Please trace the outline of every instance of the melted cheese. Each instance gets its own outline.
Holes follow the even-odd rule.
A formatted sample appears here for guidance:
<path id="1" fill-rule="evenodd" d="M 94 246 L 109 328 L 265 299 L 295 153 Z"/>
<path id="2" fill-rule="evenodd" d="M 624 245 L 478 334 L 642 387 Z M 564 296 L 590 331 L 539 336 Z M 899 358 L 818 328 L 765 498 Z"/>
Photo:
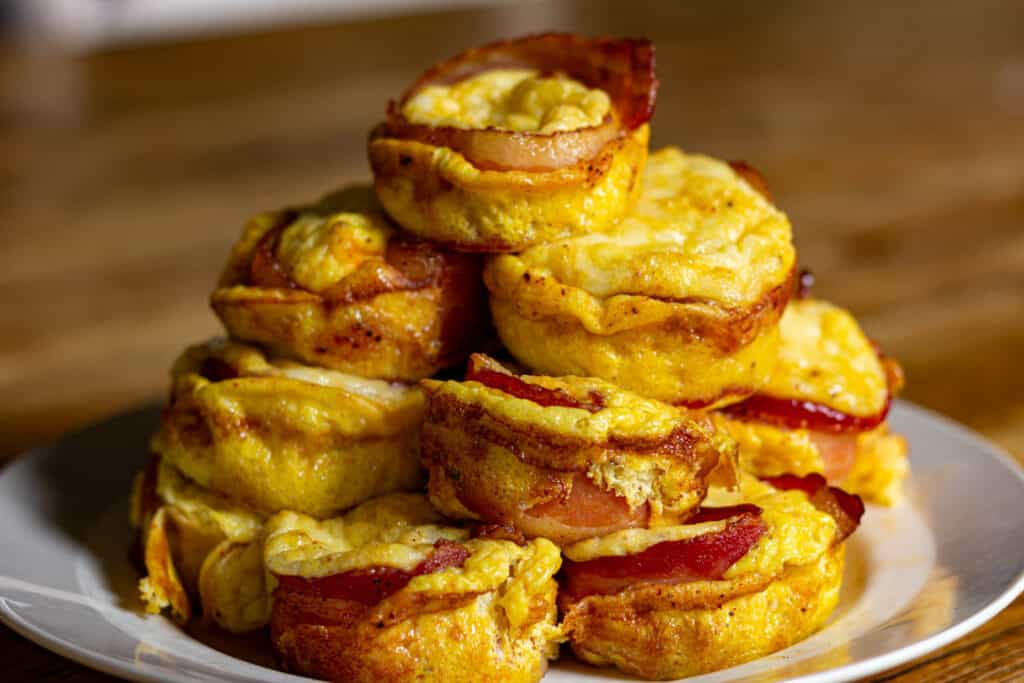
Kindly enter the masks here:
<path id="1" fill-rule="evenodd" d="M 490 268 L 512 268 L 519 259 L 533 278 L 549 277 L 600 298 L 629 294 L 676 299 L 706 299 L 733 307 L 752 305 L 787 278 L 796 259 L 788 219 L 725 163 L 708 157 L 685 154 L 677 148 L 666 148 L 650 154 L 638 205 L 613 229 L 531 248 L 518 256 L 497 256 Z"/>
<path id="2" fill-rule="evenodd" d="M 599 125 L 611 111 L 611 101 L 605 91 L 589 88 L 574 80 L 563 77 L 544 77 L 534 70 L 524 69 L 495 69 L 475 75 L 450 85 L 429 85 L 416 92 L 403 106 L 402 113 L 410 122 L 438 127 L 446 126 L 464 129 L 480 129 L 493 128 L 518 132 L 555 133 Z"/>
<path id="3" fill-rule="evenodd" d="M 384 258 L 388 241 L 393 231 L 373 198 L 372 188 L 357 186 L 326 197 L 316 204 L 302 209 L 297 217 L 282 230 L 277 242 L 276 257 L 294 281 L 306 290 L 320 292 L 337 283 L 353 272 L 365 261 Z"/>
<path id="4" fill-rule="evenodd" d="M 777 575 L 786 567 L 810 564 L 823 555 L 835 538 L 836 524 L 832 517 L 816 509 L 801 491 L 779 491 L 747 475 L 737 491 L 712 486 L 703 505 L 711 507 L 729 506 L 747 502 L 760 506 L 767 530 L 750 551 L 725 573 L 726 580 L 752 572 L 769 576 Z M 666 526 L 647 529 L 630 529 L 577 543 L 563 549 L 565 556 L 574 561 L 584 561 L 602 557 L 631 555 L 663 542 L 681 540 L 719 531 L 725 528 L 727 522 L 723 520 L 697 524 Z"/>
<path id="5" fill-rule="evenodd" d="M 552 577 L 560 565 L 559 549 L 547 540 L 539 539 L 522 546 L 509 541 L 470 539 L 468 530 L 434 524 L 440 518 L 422 495 L 394 494 L 368 502 L 342 517 L 321 522 L 309 517 L 290 512 L 279 513 L 267 523 L 264 557 L 266 568 L 275 574 L 317 578 L 368 567 L 384 566 L 410 571 L 432 554 L 435 541 L 442 539 L 463 543 L 471 554 L 462 565 L 414 577 L 404 590 L 438 595 L 490 591 L 498 588 L 514 575 L 521 578 L 524 572 L 532 578 L 519 587 L 516 595 L 506 593 L 503 597 L 511 616 L 525 621 L 530 596 Z"/>
<path id="6" fill-rule="evenodd" d="M 851 314 L 829 303 L 815 300 L 792 301 L 780 319 L 781 345 L 778 364 L 762 393 L 781 398 L 806 400 L 820 403 L 854 416 L 872 416 L 883 410 L 888 396 L 886 374 L 873 347 Z"/>

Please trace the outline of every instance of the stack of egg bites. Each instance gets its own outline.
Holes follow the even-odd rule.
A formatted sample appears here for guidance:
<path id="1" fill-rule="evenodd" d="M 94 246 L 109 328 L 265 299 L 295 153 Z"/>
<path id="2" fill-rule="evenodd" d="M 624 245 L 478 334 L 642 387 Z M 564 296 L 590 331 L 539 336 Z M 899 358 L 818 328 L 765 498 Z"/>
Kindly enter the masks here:
<path id="1" fill-rule="evenodd" d="M 648 128 L 657 88 L 650 42 L 544 34 L 469 50 L 426 71 L 388 110 L 368 141 L 374 185 L 348 187 L 307 205 L 257 215 L 246 224 L 210 301 L 230 336 L 188 348 L 173 366 L 171 390 L 146 470 L 137 477 L 132 508 L 145 574 L 139 588 L 150 611 L 167 611 L 183 625 L 196 615 L 234 633 L 269 630 L 277 658 L 286 670 L 336 681 L 538 681 L 565 641 L 581 660 L 652 680 L 676 678 L 728 667 L 786 647 L 821 627 L 838 602 L 846 537 L 858 527 L 866 500 L 892 505 L 906 474 L 906 443 L 885 425 L 891 397 L 903 383 L 897 363 L 880 354 L 849 313 L 801 291 L 790 225 L 753 168 L 667 148 L 648 153 Z"/>

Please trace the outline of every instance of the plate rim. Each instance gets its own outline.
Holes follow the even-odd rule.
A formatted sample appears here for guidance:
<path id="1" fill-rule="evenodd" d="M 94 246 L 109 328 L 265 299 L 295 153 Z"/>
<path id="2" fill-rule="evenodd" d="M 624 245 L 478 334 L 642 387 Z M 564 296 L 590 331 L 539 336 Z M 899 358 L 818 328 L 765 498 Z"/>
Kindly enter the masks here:
<path id="1" fill-rule="evenodd" d="M 957 623 L 914 643 L 859 661 L 789 679 L 793 683 L 821 683 L 840 680 L 845 681 L 872 675 L 898 666 L 944 647 L 982 626 L 1002 611 L 1024 592 L 1024 566 L 1020 566 L 1016 576 L 1006 589 L 987 604 Z M 140 665 L 129 665 L 98 650 L 81 647 L 51 631 L 37 626 L 25 620 L 9 606 L 7 597 L 0 595 L 0 621 L 20 636 L 47 650 L 76 663 L 104 674 L 140 683 L 190 683 L 196 679 L 170 669 L 150 671 Z M 1015 476 L 1020 487 L 1024 491 L 1024 467 L 1003 448 L 972 429 L 945 415 L 903 399 L 898 399 L 893 405 L 915 417 L 929 421 L 931 426 L 954 434 L 990 457 Z M 0 471 L 0 478 L 6 477 L 12 469 L 20 467 L 27 459 L 42 457 L 59 442 L 55 441 L 27 450 L 14 457 L 11 463 Z M 70 438 L 132 414 L 139 413 L 151 407 L 152 403 L 144 403 L 67 433 L 63 438 Z M 310 681 L 315 680 L 268 668 L 268 680 L 293 681 Z"/>

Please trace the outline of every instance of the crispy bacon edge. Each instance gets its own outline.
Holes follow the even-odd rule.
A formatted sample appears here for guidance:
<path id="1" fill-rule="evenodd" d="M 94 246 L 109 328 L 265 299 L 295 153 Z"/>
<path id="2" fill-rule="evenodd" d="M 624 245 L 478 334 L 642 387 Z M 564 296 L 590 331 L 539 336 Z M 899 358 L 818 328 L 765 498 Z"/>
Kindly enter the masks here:
<path id="1" fill-rule="evenodd" d="M 600 412 L 605 406 L 604 396 L 592 390 L 585 401 L 581 401 L 562 389 L 552 389 L 528 382 L 504 368 L 497 362 L 481 354 L 473 354 L 470 358 L 465 376 L 465 381 L 474 381 L 517 398 L 527 400 L 544 407 L 564 407 L 582 409 L 592 413 Z"/>
<path id="2" fill-rule="evenodd" d="M 286 593 L 298 594 L 325 599 L 355 602 L 367 607 L 375 605 L 402 589 L 416 576 L 433 573 L 451 567 L 461 567 L 471 554 L 463 544 L 442 539 L 436 542 L 430 555 L 410 571 L 384 566 L 362 568 L 323 577 L 312 578 L 290 575 L 274 575 L 278 582 L 277 590 Z"/>
<path id="3" fill-rule="evenodd" d="M 653 44 L 643 39 L 586 38 L 567 33 L 545 33 L 494 43 L 467 51 L 427 69 L 398 100 L 389 102 L 386 120 L 371 133 L 371 141 L 380 138 L 407 139 L 456 150 L 480 169 L 499 170 L 551 171 L 591 160 L 612 140 L 619 138 L 650 120 L 655 106 L 658 84 L 655 74 L 655 53 Z M 400 111 L 407 100 L 426 85 L 450 84 L 487 70 L 516 67 L 537 69 L 544 73 L 563 73 L 593 88 L 600 88 L 609 94 L 615 114 L 596 126 L 547 134 L 508 131 L 492 128 L 473 130 L 411 123 Z"/>
<path id="4" fill-rule="evenodd" d="M 840 544 L 857 529 L 865 511 L 865 506 L 860 496 L 849 493 L 835 486 L 829 486 L 823 475 L 815 473 L 802 476 L 787 474 L 761 479 L 779 490 L 799 490 L 804 492 L 816 508 L 830 515 L 835 519 L 838 529 L 834 544 Z"/>
<path id="5" fill-rule="evenodd" d="M 703 580 L 720 580 L 731 566 L 748 553 L 766 531 L 767 527 L 761 518 L 761 509 L 751 504 L 725 508 L 707 508 L 695 515 L 688 523 L 729 520 L 724 529 L 687 539 L 658 543 L 640 552 L 624 556 L 607 556 L 579 562 L 566 560 L 562 567 L 564 591 L 571 600 L 578 600 L 590 595 L 617 593 L 636 583 L 681 583 Z"/>
<path id="6" fill-rule="evenodd" d="M 893 398 L 903 388 L 904 380 L 902 368 L 894 358 L 886 355 L 873 343 L 874 348 L 886 377 L 887 393 L 885 404 L 877 414 L 866 416 L 854 416 L 818 402 L 806 400 L 781 398 L 764 394 L 755 394 L 737 403 L 722 408 L 722 412 L 735 419 L 759 422 L 788 429 L 807 429 L 812 431 L 856 433 L 868 431 L 876 428 L 886 420 L 890 411 Z"/>

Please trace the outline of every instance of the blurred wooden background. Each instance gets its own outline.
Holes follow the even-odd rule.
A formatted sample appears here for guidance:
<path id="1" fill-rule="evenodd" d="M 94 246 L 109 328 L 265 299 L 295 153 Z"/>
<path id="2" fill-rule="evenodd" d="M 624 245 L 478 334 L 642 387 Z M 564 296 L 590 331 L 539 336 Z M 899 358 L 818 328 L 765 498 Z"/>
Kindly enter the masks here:
<path id="1" fill-rule="evenodd" d="M 980 430 L 1021 458 L 1024 454 L 1024 110 L 1024 9 L 1019 1 L 780 3 L 539 2 L 132 47 L 74 58 L 34 42 L 0 41 L 0 303 L 0 461 L 73 428 L 163 394 L 168 366 L 182 346 L 219 332 L 205 299 L 245 217 L 258 210 L 313 197 L 339 184 L 367 179 L 364 138 L 386 104 L 421 68 L 462 48 L 501 36 L 554 28 L 581 32 L 648 36 L 657 42 L 661 92 L 654 124 L 654 142 L 748 161 L 760 169 L 794 224 L 802 263 L 816 271 L 819 294 L 850 307 L 884 348 L 904 362 L 909 380 L 906 396 Z M 1014 680 L 1024 639 L 1024 606 L 1018 602 L 983 631 L 887 680 L 955 680 L 951 672 L 986 680 Z M 96 681 L 102 678 L 44 652 L 0 627 L 0 651 L 15 680 Z"/>

